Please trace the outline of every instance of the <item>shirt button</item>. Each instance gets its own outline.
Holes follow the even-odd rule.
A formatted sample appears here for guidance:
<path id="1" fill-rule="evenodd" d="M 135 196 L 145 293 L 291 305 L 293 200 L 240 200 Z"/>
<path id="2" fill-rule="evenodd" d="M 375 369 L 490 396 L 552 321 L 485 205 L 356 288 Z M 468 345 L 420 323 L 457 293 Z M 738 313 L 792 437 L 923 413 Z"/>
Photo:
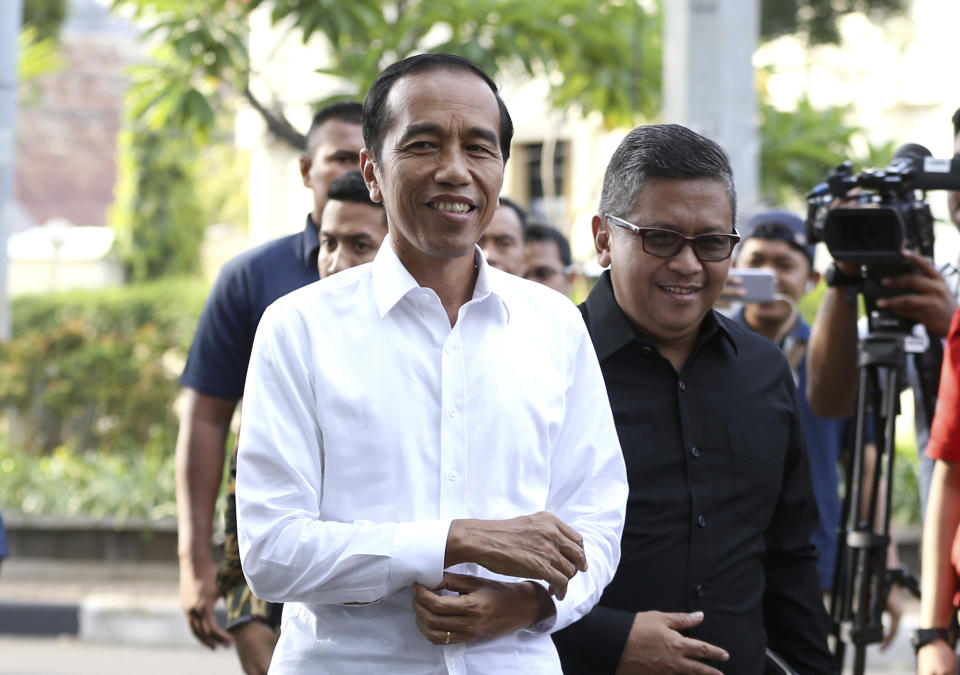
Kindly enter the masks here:
<path id="1" fill-rule="evenodd" d="M 695 458 L 699 458 L 701 454 L 701 453 L 700 449 L 696 446 L 692 446 L 691 449 L 691 453 Z"/>
<path id="2" fill-rule="evenodd" d="M 448 409 L 447 414 L 449 418 L 453 418 L 456 416 L 457 412 L 456 408 L 452 407 Z"/>
<path id="3" fill-rule="evenodd" d="M 705 590 L 702 584 L 698 584 L 695 589 L 695 593 L 697 597 L 703 597 Z"/>
<path id="4" fill-rule="evenodd" d="M 459 476 L 458 472 L 455 470 L 453 470 L 448 473 L 448 480 L 452 482 L 454 482 L 458 480 Z"/>
<path id="5" fill-rule="evenodd" d="M 445 353 L 450 354 L 452 354 L 457 351 L 457 348 L 455 344 L 447 344 L 444 349 Z"/>
<path id="6" fill-rule="evenodd" d="M 700 514 L 697 519 L 697 523 L 699 527 L 704 528 L 706 527 L 706 520 L 704 516 Z"/>
<path id="7" fill-rule="evenodd" d="M 680 380 L 678 384 L 679 384 L 679 387 L 680 391 L 684 391 L 686 390 L 686 386 L 684 381 Z"/>

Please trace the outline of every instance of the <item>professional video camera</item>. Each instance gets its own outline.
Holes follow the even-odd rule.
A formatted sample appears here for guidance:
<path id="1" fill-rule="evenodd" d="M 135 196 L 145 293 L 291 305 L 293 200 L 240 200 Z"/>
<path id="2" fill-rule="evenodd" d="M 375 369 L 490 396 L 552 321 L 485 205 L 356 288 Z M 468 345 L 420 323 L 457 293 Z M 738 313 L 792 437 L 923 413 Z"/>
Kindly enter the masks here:
<path id="1" fill-rule="evenodd" d="M 855 648 L 854 675 L 864 674 L 867 645 L 883 640 L 882 614 L 892 584 L 903 585 L 919 597 L 918 582 L 903 569 L 886 569 L 892 506 L 895 426 L 901 388 L 909 357 L 920 379 L 916 395 L 931 419 L 935 405 L 941 350 L 940 340 L 930 340 L 924 331 L 914 332 L 915 324 L 877 306 L 877 299 L 907 292 L 882 286 L 883 278 L 917 271 L 901 252 L 906 249 L 931 259 L 933 255 L 934 233 L 932 214 L 921 193 L 927 190 L 960 190 L 960 160 L 938 160 L 924 147 L 909 143 L 898 150 L 887 168 L 853 173 L 849 161 L 837 167 L 808 194 L 807 238 L 810 243 L 824 241 L 836 261 L 856 264 L 856 274 L 843 274 L 846 287 L 862 296 L 867 310 L 867 330 L 858 343 L 858 385 L 855 444 L 846 461 L 846 483 L 830 611 L 838 671 L 843 671 L 845 646 Z M 871 435 L 877 448 L 878 463 L 871 482 L 864 484 L 865 448 Z"/>

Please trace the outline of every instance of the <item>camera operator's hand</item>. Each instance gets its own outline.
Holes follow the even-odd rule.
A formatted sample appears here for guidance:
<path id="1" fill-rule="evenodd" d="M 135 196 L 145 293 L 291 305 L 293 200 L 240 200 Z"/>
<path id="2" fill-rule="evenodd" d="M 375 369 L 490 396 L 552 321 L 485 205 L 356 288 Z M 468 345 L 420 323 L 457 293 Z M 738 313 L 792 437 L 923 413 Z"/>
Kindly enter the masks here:
<path id="1" fill-rule="evenodd" d="M 922 323 L 932 337 L 943 338 L 947 333 L 957 304 L 946 282 L 931 261 L 910 251 L 904 251 L 903 255 L 918 268 L 919 272 L 884 278 L 882 282 L 886 287 L 909 290 L 914 292 L 895 297 L 878 299 L 877 305 L 901 317 Z"/>
<path id="2" fill-rule="evenodd" d="M 893 585 L 889 591 L 886 604 L 886 611 L 890 620 L 889 626 L 880 647 L 880 651 L 885 651 L 892 643 L 898 632 L 899 625 L 903 610 L 903 592 L 899 585 Z"/>

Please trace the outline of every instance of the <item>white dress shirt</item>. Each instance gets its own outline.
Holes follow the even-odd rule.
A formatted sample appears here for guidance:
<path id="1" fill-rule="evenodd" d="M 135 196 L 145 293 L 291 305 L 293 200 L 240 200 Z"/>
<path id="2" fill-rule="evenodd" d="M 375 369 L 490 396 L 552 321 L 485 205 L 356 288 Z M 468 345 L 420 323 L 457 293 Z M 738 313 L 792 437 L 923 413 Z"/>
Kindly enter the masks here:
<path id="1" fill-rule="evenodd" d="M 555 291 L 489 267 L 476 248 L 479 273 L 472 299 L 461 307 L 453 328 L 434 290 L 420 287 L 386 242 L 372 263 L 346 270 L 287 295 L 268 308 L 259 325 L 245 388 L 236 491 L 240 551 L 245 575 L 254 593 L 265 600 L 287 603 L 270 673 L 560 673 L 560 665 L 549 634 L 575 621 L 594 605 L 617 567 L 627 491 L 625 469 L 600 369 L 584 324 L 575 306 Z M 414 581 L 433 588 L 441 582 L 449 525 L 456 518 L 507 519 L 544 510 L 554 514 L 582 534 L 589 570 L 575 574 L 563 601 L 555 600 L 556 616 L 528 629 L 469 644 L 432 645 L 417 629 L 412 605 Z M 460 573 L 512 581 L 472 563 L 450 568 Z"/>

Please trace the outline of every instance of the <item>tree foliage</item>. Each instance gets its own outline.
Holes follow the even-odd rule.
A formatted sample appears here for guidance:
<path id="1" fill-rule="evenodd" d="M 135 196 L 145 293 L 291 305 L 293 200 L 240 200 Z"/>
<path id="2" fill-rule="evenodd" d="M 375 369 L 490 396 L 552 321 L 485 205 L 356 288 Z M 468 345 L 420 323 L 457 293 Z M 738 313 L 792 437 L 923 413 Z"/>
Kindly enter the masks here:
<path id="1" fill-rule="evenodd" d="M 797 0 L 793 2 L 785 2 L 781 0 L 761 0 L 761 35 L 763 39 L 771 39 L 785 35 L 798 35 L 805 38 L 808 44 L 838 43 L 840 39 L 839 20 L 845 15 L 853 13 L 862 13 L 874 20 L 881 21 L 904 10 L 905 0 Z"/>
<path id="2" fill-rule="evenodd" d="M 116 198 L 109 215 L 110 224 L 116 233 L 116 252 L 125 265 L 129 280 L 139 281 L 199 272 L 200 254 L 206 222 L 198 191 L 200 177 L 197 173 L 199 148 L 194 137 L 187 135 L 164 134 L 136 121 L 131 121 L 120 134 L 118 145 L 118 173 Z"/>
<path id="3" fill-rule="evenodd" d="M 384 66 L 409 55 L 427 51 L 445 51 L 465 56 L 490 73 L 511 72 L 545 76 L 550 84 L 550 102 L 557 107 L 601 112 L 610 125 L 627 124 L 655 114 L 660 104 L 661 55 L 662 40 L 659 13 L 647 13 L 640 4 L 618 0 L 531 0 L 521 3 L 510 0 L 353 0 L 349 3 L 327 0 L 306 3 L 295 0 L 211 0 L 199 4 L 190 0 L 114 0 L 114 8 L 130 10 L 134 17 L 149 24 L 148 35 L 170 46 L 135 75 L 138 112 L 154 126 L 187 124 L 202 132 L 209 129 L 217 108 L 229 92 L 245 96 L 267 119 L 272 131 L 292 144 L 303 141 L 282 117 L 280 101 L 258 101 L 251 92 L 250 81 L 253 76 L 245 37 L 248 15 L 262 6 L 269 7 L 273 23 L 297 30 L 305 42 L 319 37 L 327 47 L 328 62 L 318 64 L 318 71 L 339 78 L 340 85 L 317 104 L 341 98 L 360 98 Z"/>
<path id="4" fill-rule="evenodd" d="M 51 39 L 55 41 L 59 39 L 60 32 L 67 16 L 68 5 L 67 0 L 24 0 L 23 5 L 23 28 L 32 28 L 39 40 Z"/>

